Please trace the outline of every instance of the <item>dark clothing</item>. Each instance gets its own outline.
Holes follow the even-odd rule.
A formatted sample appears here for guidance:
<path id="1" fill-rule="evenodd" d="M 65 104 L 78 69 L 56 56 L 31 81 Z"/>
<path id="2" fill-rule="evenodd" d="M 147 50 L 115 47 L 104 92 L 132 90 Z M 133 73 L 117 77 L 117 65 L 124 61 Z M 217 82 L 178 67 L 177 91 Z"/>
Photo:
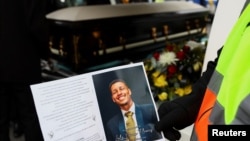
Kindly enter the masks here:
<path id="1" fill-rule="evenodd" d="M 5 0 L 0 0 L 0 64 L 0 82 L 19 82 L 34 83 L 39 82 L 41 78 L 40 63 L 40 57 L 46 58 L 48 55 L 48 50 L 44 49 L 48 46 L 47 38 L 45 38 L 48 34 L 46 25 L 45 27 L 46 0 L 23 0 L 19 1 Z"/>
<path id="2" fill-rule="evenodd" d="M 161 134 L 157 133 L 154 128 L 154 124 L 157 122 L 157 118 L 155 110 L 153 105 L 149 104 L 146 104 L 142 105 L 135 105 L 135 111 L 137 123 L 138 133 L 140 133 L 141 140 L 144 141 L 148 141 L 157 140 L 162 138 Z M 127 136 L 126 130 L 125 129 L 125 125 L 122 113 L 118 113 L 118 114 L 111 118 L 107 123 L 106 132 L 107 140 L 110 141 L 122 140 L 126 140 Z"/>
<path id="3" fill-rule="evenodd" d="M 206 71 L 202 74 L 201 78 L 191 87 L 193 87 L 192 90 L 193 90 L 191 94 L 181 98 L 177 99 L 173 101 L 185 109 L 186 112 L 187 110 L 187 116 L 186 116 L 184 121 L 189 125 L 193 124 L 196 118 L 198 113 L 204 96 L 207 86 L 214 71 L 217 64 L 217 62 L 218 58 L 217 58 L 213 61 L 208 62 Z M 218 52 L 218 56 L 220 55 L 221 49 Z"/>
<path id="4" fill-rule="evenodd" d="M 159 107 L 158 112 L 160 119 L 160 120 L 155 126 L 156 130 L 159 131 L 163 131 L 165 137 L 170 140 L 179 140 L 180 138 L 180 134 L 178 130 L 182 129 L 194 123 L 196 119 L 198 113 L 205 93 L 207 86 L 214 71 L 217 64 L 218 58 L 222 49 L 223 48 L 219 49 L 217 53 L 218 57 L 213 61 L 208 62 L 206 71 L 204 72 L 200 78 L 192 87 L 192 93 L 190 94 L 174 100 L 165 102 Z"/>
<path id="5" fill-rule="evenodd" d="M 28 85 L 14 84 L 1 83 L 0 90 L 0 137 L 0 141 L 9 141 L 9 121 L 10 103 L 11 99 L 13 99 L 18 107 L 18 117 L 20 117 L 21 123 L 23 128 L 26 141 L 43 141 L 43 140 L 39 124 L 34 105 L 33 100 L 33 98 Z"/>
<path id="6" fill-rule="evenodd" d="M 40 59 L 42 58 L 47 59 L 49 54 L 48 41 L 48 29 L 45 21 L 46 7 L 46 0 L 19 0 L 15 1 L 9 0 L 0 0 L 0 141 L 9 141 L 8 133 L 9 131 L 10 106 L 11 100 L 15 100 L 15 103 L 18 109 L 18 115 L 23 125 L 26 141 L 43 141 L 36 113 L 31 91 L 29 86 L 32 84 L 41 82 L 41 74 Z"/>

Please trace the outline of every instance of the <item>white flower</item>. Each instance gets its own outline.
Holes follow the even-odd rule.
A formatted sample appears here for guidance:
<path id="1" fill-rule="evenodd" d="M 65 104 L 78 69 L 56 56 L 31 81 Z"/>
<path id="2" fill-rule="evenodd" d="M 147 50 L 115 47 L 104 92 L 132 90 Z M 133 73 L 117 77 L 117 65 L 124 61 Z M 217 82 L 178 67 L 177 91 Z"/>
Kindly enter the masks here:
<path id="1" fill-rule="evenodd" d="M 200 47 L 204 48 L 204 46 L 202 44 L 195 41 L 188 41 L 185 45 L 190 47 L 190 50 L 193 50 L 199 47 L 200 49 Z"/>
<path id="2" fill-rule="evenodd" d="M 176 61 L 178 61 L 177 57 L 176 59 L 176 54 L 173 52 L 164 52 L 160 54 L 159 60 L 159 64 L 163 66 L 172 64 L 176 64 Z"/>

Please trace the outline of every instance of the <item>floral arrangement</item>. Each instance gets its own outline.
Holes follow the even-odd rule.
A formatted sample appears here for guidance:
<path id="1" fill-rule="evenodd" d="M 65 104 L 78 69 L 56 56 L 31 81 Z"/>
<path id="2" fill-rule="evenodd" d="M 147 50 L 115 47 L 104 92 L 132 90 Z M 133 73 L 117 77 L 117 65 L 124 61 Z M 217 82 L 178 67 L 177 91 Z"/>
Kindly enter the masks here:
<path id="1" fill-rule="evenodd" d="M 185 43 L 167 43 L 165 48 L 155 51 L 147 57 L 144 61 L 144 65 L 151 88 L 152 92 L 154 95 L 155 101 L 161 101 L 172 100 L 179 97 L 190 94 L 192 91 L 192 84 L 200 77 L 205 53 L 205 49 L 204 45 L 194 41 L 189 41 Z"/>

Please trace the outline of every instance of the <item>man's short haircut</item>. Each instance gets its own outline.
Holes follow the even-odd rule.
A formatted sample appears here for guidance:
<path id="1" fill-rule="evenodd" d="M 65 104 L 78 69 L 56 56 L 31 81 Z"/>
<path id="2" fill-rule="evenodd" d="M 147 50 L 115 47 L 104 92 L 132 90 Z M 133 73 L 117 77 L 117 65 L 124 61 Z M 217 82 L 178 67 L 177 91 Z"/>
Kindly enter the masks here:
<path id="1" fill-rule="evenodd" d="M 120 79 L 115 79 L 109 83 L 109 89 L 111 89 L 111 87 L 114 83 L 121 82 L 127 85 L 127 84 L 124 80 Z"/>

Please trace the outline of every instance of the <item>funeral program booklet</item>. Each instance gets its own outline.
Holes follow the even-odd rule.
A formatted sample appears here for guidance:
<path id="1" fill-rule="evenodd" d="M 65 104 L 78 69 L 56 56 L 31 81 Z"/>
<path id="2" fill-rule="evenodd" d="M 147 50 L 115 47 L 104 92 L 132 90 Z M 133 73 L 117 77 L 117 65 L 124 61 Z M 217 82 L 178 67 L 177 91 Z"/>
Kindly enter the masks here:
<path id="1" fill-rule="evenodd" d="M 43 136 L 45 141 L 127 141 L 130 137 L 134 137 L 137 140 L 143 141 L 164 140 L 162 133 L 159 133 L 154 130 L 154 124 L 159 120 L 155 103 L 152 96 L 143 63 L 139 62 L 140 63 L 135 63 L 106 69 L 88 73 L 81 74 L 57 80 L 30 85 L 32 92 L 38 116 Z M 133 103 L 129 110 L 133 112 L 133 128 L 128 129 L 127 116 L 126 118 L 125 114 L 127 111 L 121 108 L 128 104 L 127 99 L 132 99 Z"/>

